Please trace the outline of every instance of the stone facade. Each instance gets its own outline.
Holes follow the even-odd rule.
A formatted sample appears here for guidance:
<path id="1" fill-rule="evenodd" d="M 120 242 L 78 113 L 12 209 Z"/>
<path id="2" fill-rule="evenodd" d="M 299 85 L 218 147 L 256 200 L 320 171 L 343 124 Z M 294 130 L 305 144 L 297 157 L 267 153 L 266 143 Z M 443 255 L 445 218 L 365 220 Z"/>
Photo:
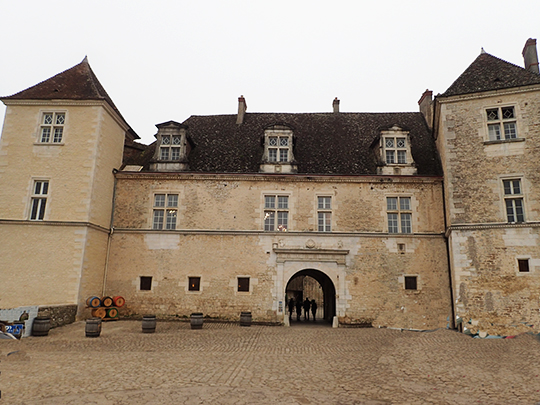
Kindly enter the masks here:
<path id="1" fill-rule="evenodd" d="M 456 314 L 473 333 L 482 332 L 497 334 L 537 330 L 540 319 L 540 244 L 539 240 L 540 200 L 540 174 L 537 167 L 540 147 L 540 85 L 511 89 L 438 98 L 439 117 L 437 142 L 444 168 L 449 242 L 451 252 L 454 295 L 456 299 Z M 489 140 L 487 111 L 511 106 L 514 110 L 517 137 L 512 139 Z M 518 196 L 523 199 L 524 221 L 511 221 L 507 218 L 504 180 L 520 180 L 522 189 Z M 519 270 L 518 259 L 527 260 L 529 268 L 528 273 Z"/>
<path id="2" fill-rule="evenodd" d="M 90 315 L 84 301 L 92 295 L 124 296 L 127 303 L 121 315 L 137 317 L 149 312 L 164 318 L 188 317 L 194 311 L 215 319 L 238 320 L 240 312 L 251 311 L 254 322 L 287 323 L 286 301 L 290 290 L 318 296 L 320 315 L 334 324 L 424 329 L 457 326 L 467 333 L 506 334 L 540 330 L 540 176 L 536 166 L 540 156 L 540 75 L 482 53 L 444 94 L 433 97 L 429 89 L 421 96 L 419 113 L 340 113 L 336 98 L 332 114 L 248 113 L 245 98 L 240 96 L 238 115 L 192 116 L 182 123 L 170 121 L 157 125 L 156 143 L 142 146 L 91 70 L 87 60 L 31 88 L 2 99 L 7 108 L 0 147 L 0 256 L 10 275 L 0 283 L 0 307 L 45 306 L 77 306 L 79 319 Z"/>
<path id="3" fill-rule="evenodd" d="M 252 311 L 254 319 L 274 322 L 283 320 L 286 285 L 302 270 L 323 272 L 335 286 L 337 299 L 336 314 L 343 323 L 365 322 L 367 318 L 372 324 L 409 328 L 430 328 L 446 326 L 450 312 L 450 303 L 442 212 L 434 213 L 429 207 L 442 205 L 441 178 L 390 179 L 382 184 L 377 178 L 301 177 L 275 179 L 270 176 L 193 175 L 119 172 L 117 176 L 114 228 L 107 280 L 107 295 L 124 295 L 132 312 L 140 314 L 150 312 L 165 315 L 187 316 L 192 312 L 202 312 L 212 317 L 236 320 L 240 311 Z M 413 197 L 413 234 L 388 236 L 386 228 L 385 196 L 405 193 Z M 156 193 L 178 193 L 180 209 L 177 218 L 178 230 L 152 230 L 152 196 Z M 287 232 L 263 232 L 264 195 L 277 193 L 289 195 L 289 227 Z M 333 196 L 332 233 L 316 232 L 318 195 Z M 418 277 L 419 289 L 412 291 L 404 290 L 403 278 L 406 274 Z M 250 292 L 236 291 L 236 277 L 250 277 Z M 196 292 L 188 291 L 188 277 L 201 277 L 201 290 Z M 139 285 L 140 276 L 152 278 L 152 290 L 140 291 Z"/>

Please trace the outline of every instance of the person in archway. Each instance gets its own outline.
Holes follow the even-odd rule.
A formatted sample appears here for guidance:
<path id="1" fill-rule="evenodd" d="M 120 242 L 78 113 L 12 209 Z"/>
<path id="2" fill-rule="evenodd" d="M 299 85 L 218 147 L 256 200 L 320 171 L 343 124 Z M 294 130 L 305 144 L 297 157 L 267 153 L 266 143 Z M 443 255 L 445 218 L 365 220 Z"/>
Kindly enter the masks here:
<path id="1" fill-rule="evenodd" d="M 302 310 L 302 300 L 297 298 L 296 303 L 297 321 L 300 321 Z"/>
<path id="2" fill-rule="evenodd" d="M 303 304 L 304 312 L 304 317 L 306 321 L 309 321 L 309 314 L 311 303 L 307 297 L 306 298 Z"/>
<path id="3" fill-rule="evenodd" d="M 292 319 L 292 315 L 295 307 L 293 298 L 291 297 L 289 301 L 288 301 L 289 319 L 293 320 Z"/>
<path id="4" fill-rule="evenodd" d="M 311 302 L 311 310 L 313 317 L 313 321 L 317 320 L 316 319 L 317 304 L 314 298 Z"/>

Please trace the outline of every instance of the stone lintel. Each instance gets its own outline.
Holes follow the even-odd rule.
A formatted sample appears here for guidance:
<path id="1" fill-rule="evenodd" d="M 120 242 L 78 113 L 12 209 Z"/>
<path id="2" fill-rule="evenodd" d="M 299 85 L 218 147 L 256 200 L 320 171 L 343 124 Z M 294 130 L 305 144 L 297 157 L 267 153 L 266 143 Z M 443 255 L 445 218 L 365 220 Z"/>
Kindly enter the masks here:
<path id="1" fill-rule="evenodd" d="M 346 257 L 349 253 L 349 250 L 327 249 L 304 249 L 298 248 L 294 249 L 274 248 L 273 250 L 277 256 L 277 263 L 283 263 L 287 261 L 314 262 L 335 262 L 339 265 L 346 265 Z"/>

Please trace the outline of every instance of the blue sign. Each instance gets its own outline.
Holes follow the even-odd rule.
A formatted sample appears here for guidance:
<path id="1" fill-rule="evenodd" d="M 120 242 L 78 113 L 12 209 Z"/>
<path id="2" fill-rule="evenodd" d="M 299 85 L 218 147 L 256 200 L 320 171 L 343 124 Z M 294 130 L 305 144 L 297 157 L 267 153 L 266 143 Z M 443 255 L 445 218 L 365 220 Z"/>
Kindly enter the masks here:
<path id="1" fill-rule="evenodd" d="M 5 327 L 5 331 L 14 335 L 18 335 L 22 334 L 24 324 L 16 324 L 12 325 L 6 325 Z"/>

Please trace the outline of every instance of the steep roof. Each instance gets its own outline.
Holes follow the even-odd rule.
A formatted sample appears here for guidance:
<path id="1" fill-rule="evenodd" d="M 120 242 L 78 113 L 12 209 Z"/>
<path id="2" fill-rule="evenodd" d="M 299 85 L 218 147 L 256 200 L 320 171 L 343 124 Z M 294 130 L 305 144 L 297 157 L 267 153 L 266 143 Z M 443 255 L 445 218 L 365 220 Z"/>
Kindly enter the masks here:
<path id="1" fill-rule="evenodd" d="M 540 84 L 540 75 L 527 70 L 523 68 L 505 61 L 487 53 L 481 53 L 475 60 L 441 96 L 451 96 L 496 90 L 508 88 Z"/>
<path id="2" fill-rule="evenodd" d="M 373 142 L 379 138 L 381 129 L 387 129 L 395 125 L 410 131 L 412 155 L 418 167 L 418 175 L 441 175 L 437 152 L 422 113 L 247 113 L 241 126 L 236 124 L 236 115 L 192 116 L 183 123 L 188 126 L 188 134 L 195 146 L 188 156 L 190 171 L 195 172 L 230 173 L 258 173 L 264 152 L 263 136 L 265 128 L 277 124 L 284 124 L 292 127 L 294 135 L 294 154 L 299 174 L 315 174 L 368 175 L 377 173 L 377 159 L 372 147 Z M 143 165 L 147 171 L 156 145 L 154 141 L 141 156 L 127 163 Z"/>
<path id="3" fill-rule="evenodd" d="M 125 123 L 129 126 L 95 75 L 90 66 L 86 56 L 82 62 L 54 76 L 35 85 L 10 96 L 1 97 L 0 100 L 98 100 L 102 100 L 108 103 L 122 119 Z M 130 129 L 137 139 L 140 137 Z"/>

